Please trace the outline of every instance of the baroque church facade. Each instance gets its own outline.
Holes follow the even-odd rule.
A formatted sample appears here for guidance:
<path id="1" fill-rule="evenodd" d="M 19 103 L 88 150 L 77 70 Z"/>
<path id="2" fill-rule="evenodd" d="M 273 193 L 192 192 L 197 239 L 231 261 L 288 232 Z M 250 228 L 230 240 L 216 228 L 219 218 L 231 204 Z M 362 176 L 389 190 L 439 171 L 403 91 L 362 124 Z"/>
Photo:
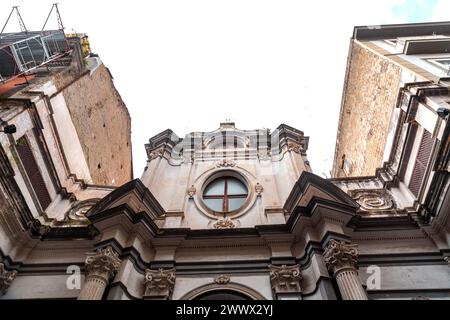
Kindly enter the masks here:
<path id="1" fill-rule="evenodd" d="M 35 72 L 33 78 L 12 89 L 2 82 L 4 92 L 0 101 L 0 115 L 4 129 L 15 124 L 17 131 L 0 135 L 0 299 L 150 300 L 154 299 L 301 300 L 434 299 L 450 299 L 450 260 L 449 121 L 450 99 L 448 78 L 444 75 L 424 82 L 420 77 L 398 82 L 397 95 L 383 146 L 386 156 L 372 175 L 361 176 L 348 174 L 352 165 L 363 170 L 362 164 L 348 162 L 351 152 L 340 139 L 353 108 L 343 103 L 335 164 L 336 178 L 326 179 L 313 174 L 307 155 L 309 139 L 299 130 L 284 124 L 273 130 L 241 130 L 234 123 L 224 122 L 213 132 L 192 132 L 181 138 L 169 129 L 153 137 L 146 146 L 147 165 L 140 179 L 132 180 L 131 163 L 130 117 L 113 84 L 112 77 L 97 55 L 83 51 L 81 35 L 68 38 L 66 53 Z M 431 24 L 356 28 L 352 40 L 375 51 L 373 42 L 395 39 L 406 46 L 406 55 L 421 55 L 420 50 L 442 50 L 449 44 L 450 24 Z M 117 139 L 107 147 L 101 142 L 115 134 Z M 351 69 L 347 69 L 347 89 L 352 87 Z M 446 61 L 442 51 L 436 59 Z M 377 72 L 382 74 L 390 69 L 382 67 Z M 348 155 L 341 158 L 340 149 Z"/>

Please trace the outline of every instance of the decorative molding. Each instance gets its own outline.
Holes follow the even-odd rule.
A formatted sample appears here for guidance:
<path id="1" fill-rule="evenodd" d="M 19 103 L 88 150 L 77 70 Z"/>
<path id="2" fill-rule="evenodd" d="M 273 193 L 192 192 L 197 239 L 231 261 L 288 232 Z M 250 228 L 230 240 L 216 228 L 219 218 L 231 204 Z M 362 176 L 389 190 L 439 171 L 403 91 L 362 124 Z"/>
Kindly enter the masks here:
<path id="1" fill-rule="evenodd" d="M 221 285 L 225 285 L 229 283 L 230 281 L 230 276 L 226 275 L 221 275 L 217 276 L 214 280 L 215 283 Z"/>
<path id="2" fill-rule="evenodd" d="M 221 168 L 223 167 L 228 168 L 235 167 L 236 165 L 235 161 L 228 159 L 223 159 L 221 160 L 216 162 L 215 165 L 216 168 Z"/>
<path id="3" fill-rule="evenodd" d="M 300 283 L 302 279 L 301 271 L 298 264 L 290 266 L 284 265 L 280 266 L 270 265 L 270 277 L 272 288 L 275 293 L 301 293 L 301 288 Z"/>
<path id="4" fill-rule="evenodd" d="M 220 219 L 213 224 L 213 227 L 216 229 L 231 229 L 236 227 L 235 223 L 229 218 L 227 216 L 226 218 Z"/>
<path id="5" fill-rule="evenodd" d="M 359 204 L 363 210 L 370 211 L 374 211 L 389 210 L 397 208 L 395 202 L 389 191 L 385 189 L 360 189 L 349 191 L 349 195 Z"/>
<path id="6" fill-rule="evenodd" d="M 107 282 L 114 277 L 119 270 L 121 263 L 117 253 L 113 250 L 111 246 L 109 246 L 96 250 L 96 252 L 87 256 L 85 263 L 86 275 L 87 277 L 94 276 L 98 276 L 104 278 Z"/>
<path id="7" fill-rule="evenodd" d="M 328 244 L 323 255 L 326 264 L 329 270 L 336 273 L 343 269 L 348 268 L 355 269 L 355 271 L 357 267 L 357 263 L 358 253 L 357 244 L 351 244 L 331 239 Z"/>
<path id="8" fill-rule="evenodd" d="M 5 294 L 7 290 L 10 286 L 13 281 L 16 277 L 17 273 L 17 271 L 7 271 L 3 263 L 0 263 L 0 295 L 1 295 Z"/>
<path id="9" fill-rule="evenodd" d="M 258 182 L 255 186 L 255 189 L 257 196 L 261 196 L 262 192 L 264 191 L 264 187 Z"/>
<path id="10" fill-rule="evenodd" d="M 197 190 L 196 189 L 194 185 L 192 185 L 192 186 L 188 188 L 187 193 L 190 199 L 192 199 L 196 193 Z"/>
<path id="11" fill-rule="evenodd" d="M 430 298 L 422 296 L 416 296 L 418 297 L 414 297 L 410 300 L 430 300 Z"/>
<path id="12" fill-rule="evenodd" d="M 360 235 L 353 233 L 352 239 L 355 241 L 381 241 L 388 240 L 388 241 L 407 240 L 428 239 L 428 236 L 422 232 L 420 235 L 419 231 L 416 235 L 408 235 L 405 231 L 405 234 L 400 233 L 396 236 L 391 236 L 384 234 L 386 233 L 381 233 L 381 235 L 371 234 Z"/>
<path id="13" fill-rule="evenodd" d="M 158 270 L 154 270 L 148 269 L 145 270 L 145 281 L 144 279 L 145 290 L 144 297 L 156 299 L 168 299 L 172 293 L 175 282 L 175 268 L 167 269 L 159 268 Z"/>

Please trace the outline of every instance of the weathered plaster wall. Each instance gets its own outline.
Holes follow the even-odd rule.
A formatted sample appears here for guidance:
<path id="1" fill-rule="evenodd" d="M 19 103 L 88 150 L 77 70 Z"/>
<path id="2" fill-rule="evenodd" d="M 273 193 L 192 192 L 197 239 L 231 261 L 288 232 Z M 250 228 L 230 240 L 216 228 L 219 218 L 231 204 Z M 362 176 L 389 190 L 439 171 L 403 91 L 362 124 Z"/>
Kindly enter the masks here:
<path id="1" fill-rule="evenodd" d="M 351 164 L 350 176 L 363 176 L 374 175 L 375 169 L 381 166 L 391 117 L 396 102 L 401 75 L 401 68 L 388 60 L 374 53 L 356 42 L 353 42 L 350 52 L 346 83 L 343 95 L 340 125 L 338 131 L 333 176 L 338 177 L 347 176 L 341 168 L 343 154 Z"/>
<path id="2" fill-rule="evenodd" d="M 111 75 L 105 65 L 101 64 L 93 72 L 85 74 L 73 82 L 69 81 L 74 77 L 66 73 L 57 74 L 54 78 L 55 85 L 61 90 L 78 134 L 91 175 L 93 184 L 111 185 L 119 186 L 132 179 L 131 138 L 131 119 L 124 103 L 114 86 Z"/>

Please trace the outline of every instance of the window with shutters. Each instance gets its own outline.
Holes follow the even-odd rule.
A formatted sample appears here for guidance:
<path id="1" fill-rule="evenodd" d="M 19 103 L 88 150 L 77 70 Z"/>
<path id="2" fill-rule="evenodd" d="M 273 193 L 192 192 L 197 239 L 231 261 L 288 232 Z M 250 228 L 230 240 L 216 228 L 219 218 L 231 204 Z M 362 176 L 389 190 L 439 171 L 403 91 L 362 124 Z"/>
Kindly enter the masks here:
<path id="1" fill-rule="evenodd" d="M 426 171 L 427 166 L 431 153 L 433 145 L 433 141 L 432 136 L 427 130 L 423 130 L 423 133 L 420 145 L 415 162 L 414 167 L 409 185 L 409 188 L 413 194 L 417 197 L 419 196 L 420 189 L 423 182 Z"/>
<path id="2" fill-rule="evenodd" d="M 51 202 L 51 199 L 43 178 L 29 144 L 28 140 L 24 137 L 23 137 L 16 141 L 16 147 L 18 154 L 34 192 L 41 207 L 43 211 L 48 207 Z"/>

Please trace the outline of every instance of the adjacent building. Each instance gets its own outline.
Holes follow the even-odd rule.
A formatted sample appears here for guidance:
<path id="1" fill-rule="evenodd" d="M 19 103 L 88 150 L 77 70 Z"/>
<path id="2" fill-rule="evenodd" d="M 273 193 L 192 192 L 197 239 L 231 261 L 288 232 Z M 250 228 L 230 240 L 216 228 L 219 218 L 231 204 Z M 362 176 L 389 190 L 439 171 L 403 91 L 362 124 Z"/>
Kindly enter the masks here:
<path id="1" fill-rule="evenodd" d="M 441 23 L 426 23 L 416 24 L 355 27 L 350 43 L 337 137 L 334 162 L 332 173 L 333 177 L 349 177 L 374 175 L 376 169 L 382 166 L 388 159 L 395 133 L 398 108 L 399 91 L 410 83 L 427 83 L 445 87 L 448 83 L 450 76 L 450 63 L 449 56 L 450 34 L 448 22 Z"/>

